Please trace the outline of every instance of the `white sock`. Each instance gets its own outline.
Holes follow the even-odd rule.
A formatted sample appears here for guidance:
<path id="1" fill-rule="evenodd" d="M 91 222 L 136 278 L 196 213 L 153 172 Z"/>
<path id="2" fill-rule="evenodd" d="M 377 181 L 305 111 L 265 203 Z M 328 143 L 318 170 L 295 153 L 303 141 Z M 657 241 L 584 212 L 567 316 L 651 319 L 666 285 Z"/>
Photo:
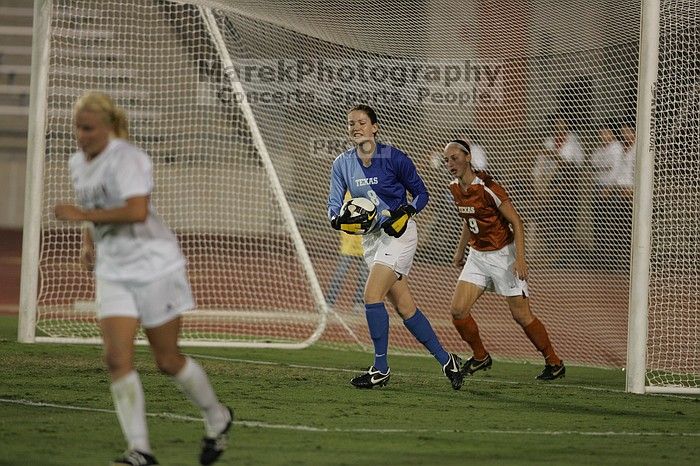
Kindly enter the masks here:
<path id="1" fill-rule="evenodd" d="M 111 383 L 111 391 L 118 418 L 125 438 L 128 444 L 128 448 L 138 450 L 150 454 L 151 450 L 148 435 L 145 412 L 145 401 L 143 388 L 138 374 L 134 369 L 126 375 Z"/>
<path id="2" fill-rule="evenodd" d="M 186 356 L 186 361 L 184 366 L 174 377 L 182 390 L 197 407 L 199 407 L 204 418 L 206 431 L 208 437 L 215 437 L 223 430 L 230 419 L 228 410 L 219 402 L 207 376 L 204 370 L 196 361 L 191 358 Z"/>

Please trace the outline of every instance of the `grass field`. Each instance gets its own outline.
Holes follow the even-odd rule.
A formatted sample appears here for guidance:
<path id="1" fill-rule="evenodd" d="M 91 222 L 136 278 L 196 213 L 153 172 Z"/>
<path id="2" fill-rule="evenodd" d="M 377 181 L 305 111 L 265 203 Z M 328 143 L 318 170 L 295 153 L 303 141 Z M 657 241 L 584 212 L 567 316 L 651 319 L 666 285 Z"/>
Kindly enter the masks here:
<path id="1" fill-rule="evenodd" d="M 700 460 L 700 398 L 674 396 L 637 396 L 624 393 L 624 372 L 570 366 L 565 379 L 548 384 L 533 380 L 540 366 L 495 361 L 493 371 L 470 378 L 460 392 L 453 391 L 432 358 L 392 356 L 393 378 L 387 387 L 366 392 L 349 387 L 348 378 L 370 362 L 370 355 L 317 348 L 299 351 L 188 348 L 187 352 L 197 357 L 210 375 L 220 397 L 236 409 L 237 417 L 231 446 L 218 465 L 321 465 L 366 464 L 416 465 L 485 464 L 641 464 L 697 464 Z M 105 465 L 125 448 L 113 409 L 99 347 L 68 345 L 24 345 L 16 343 L 16 317 L 0 317 L 0 465 Z M 139 347 L 136 361 L 145 387 L 152 445 L 162 465 L 194 465 L 203 428 L 197 412 L 167 378 L 157 373 L 147 348 Z"/>

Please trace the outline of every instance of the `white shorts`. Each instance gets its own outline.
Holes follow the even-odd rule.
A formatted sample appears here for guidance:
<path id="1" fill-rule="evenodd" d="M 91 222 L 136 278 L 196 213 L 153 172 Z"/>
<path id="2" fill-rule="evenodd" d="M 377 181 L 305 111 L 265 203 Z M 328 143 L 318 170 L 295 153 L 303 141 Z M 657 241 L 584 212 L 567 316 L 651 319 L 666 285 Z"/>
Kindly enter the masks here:
<path id="1" fill-rule="evenodd" d="M 471 248 L 466 262 L 458 280 L 472 283 L 489 291 L 494 291 L 498 294 L 506 297 L 519 296 L 528 297 L 529 295 L 526 281 L 519 279 L 514 272 L 515 256 L 515 245 L 512 243 L 499 250 L 493 251 L 479 251 Z"/>
<path id="2" fill-rule="evenodd" d="M 406 230 L 402 236 L 397 238 L 388 235 L 382 230 L 363 236 L 364 259 L 370 271 L 374 263 L 380 263 L 389 267 L 396 273 L 401 276 L 407 276 L 411 268 L 417 245 L 417 228 L 414 220 L 409 220 Z"/>
<path id="3" fill-rule="evenodd" d="M 186 273 L 185 268 L 179 268 L 174 271 L 147 283 L 108 280 L 97 278 L 96 283 L 97 315 L 99 319 L 110 317 L 132 317 L 140 320 L 143 328 L 154 328 L 173 320 L 187 310 L 194 308 L 194 301 Z"/>

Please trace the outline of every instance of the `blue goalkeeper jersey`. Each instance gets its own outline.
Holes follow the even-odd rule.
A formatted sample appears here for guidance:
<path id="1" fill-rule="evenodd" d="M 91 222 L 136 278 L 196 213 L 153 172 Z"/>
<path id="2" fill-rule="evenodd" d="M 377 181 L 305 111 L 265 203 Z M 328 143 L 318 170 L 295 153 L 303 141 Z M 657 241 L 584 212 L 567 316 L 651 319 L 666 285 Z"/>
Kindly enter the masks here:
<path id="1" fill-rule="evenodd" d="M 343 202 L 345 192 L 349 190 L 351 197 L 364 197 L 369 199 L 377 206 L 377 210 L 380 214 L 380 220 L 375 227 L 376 230 L 387 218 L 381 216 L 382 210 L 394 210 L 403 205 L 408 203 L 406 193 L 410 193 L 413 198 L 411 203 L 418 213 L 428 204 L 429 195 L 424 183 L 418 174 L 415 165 L 405 153 L 393 146 L 377 143 L 376 148 L 369 167 L 365 167 L 359 157 L 355 147 L 341 154 L 335 159 L 332 168 L 328 201 L 328 219 L 338 215 Z"/>

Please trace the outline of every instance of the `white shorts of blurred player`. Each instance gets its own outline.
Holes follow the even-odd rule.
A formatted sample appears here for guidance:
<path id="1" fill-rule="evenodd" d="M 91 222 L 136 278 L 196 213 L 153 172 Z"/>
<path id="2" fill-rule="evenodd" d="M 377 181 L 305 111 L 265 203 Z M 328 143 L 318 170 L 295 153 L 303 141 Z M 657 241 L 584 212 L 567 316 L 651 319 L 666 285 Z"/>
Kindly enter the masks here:
<path id="1" fill-rule="evenodd" d="M 480 251 L 470 248 L 466 263 L 460 275 L 458 280 L 474 284 L 488 291 L 493 291 L 500 295 L 508 297 L 521 295 L 525 297 L 529 297 L 527 282 L 518 278 L 514 272 L 515 256 L 515 245 L 512 243 L 499 250 L 493 251 Z"/>
<path id="2" fill-rule="evenodd" d="M 411 219 L 408 223 L 406 230 L 402 236 L 398 238 L 387 235 L 382 229 L 367 235 L 363 236 L 364 259 L 370 271 L 374 263 L 379 263 L 390 267 L 399 277 L 408 275 L 412 265 L 417 246 L 417 229 L 415 221 Z"/>
<path id="3" fill-rule="evenodd" d="M 194 301 L 185 268 L 178 268 L 172 272 L 147 283 L 97 279 L 96 285 L 97 314 L 99 319 L 110 317 L 132 317 L 140 320 L 143 328 L 154 328 L 162 325 L 174 319 L 186 311 L 194 308 Z"/>

